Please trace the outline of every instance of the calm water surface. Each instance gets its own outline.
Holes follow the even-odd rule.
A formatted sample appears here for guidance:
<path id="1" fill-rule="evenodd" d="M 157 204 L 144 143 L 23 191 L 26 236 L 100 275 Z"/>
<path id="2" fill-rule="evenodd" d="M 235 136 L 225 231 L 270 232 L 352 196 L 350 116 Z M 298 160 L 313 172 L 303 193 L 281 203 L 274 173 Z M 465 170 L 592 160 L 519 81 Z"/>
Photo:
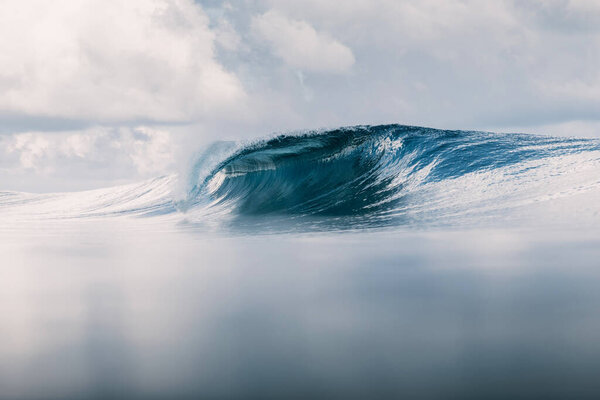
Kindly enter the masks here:
<path id="1" fill-rule="evenodd" d="M 0 399 L 148 398 L 536 398 L 598 398 L 600 392 L 600 237 L 597 231 L 508 229 L 401 231 L 251 235 L 210 235 L 175 226 L 168 228 L 148 222 L 117 220 L 39 223 L 0 232 Z"/>

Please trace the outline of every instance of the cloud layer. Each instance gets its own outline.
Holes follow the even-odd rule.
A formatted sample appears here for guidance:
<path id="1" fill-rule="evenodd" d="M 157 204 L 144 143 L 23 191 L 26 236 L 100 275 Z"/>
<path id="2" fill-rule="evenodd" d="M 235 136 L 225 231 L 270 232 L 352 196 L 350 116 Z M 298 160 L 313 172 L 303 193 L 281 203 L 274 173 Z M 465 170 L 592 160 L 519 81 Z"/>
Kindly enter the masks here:
<path id="1" fill-rule="evenodd" d="M 169 172 L 176 162 L 159 161 L 150 150 L 137 150 L 127 133 L 147 129 L 168 134 L 168 146 L 157 138 L 141 145 L 141 149 L 157 146 L 193 152 L 199 144 L 218 138 L 249 138 L 284 130 L 393 122 L 447 128 L 537 132 L 564 135 L 600 137 L 600 3 L 594 0 L 361 0 L 335 1 L 313 0 L 248 0 L 233 2 L 217 0 L 83 0 L 79 1 L 5 0 L 0 3 L 0 133 L 0 189 L 21 187 L 20 181 L 36 182 L 38 174 L 67 178 L 73 164 L 83 187 L 92 179 L 117 179 L 133 180 L 143 176 Z M 122 147 L 101 144 L 107 139 L 124 142 Z M 97 143 L 83 153 L 85 143 Z"/>

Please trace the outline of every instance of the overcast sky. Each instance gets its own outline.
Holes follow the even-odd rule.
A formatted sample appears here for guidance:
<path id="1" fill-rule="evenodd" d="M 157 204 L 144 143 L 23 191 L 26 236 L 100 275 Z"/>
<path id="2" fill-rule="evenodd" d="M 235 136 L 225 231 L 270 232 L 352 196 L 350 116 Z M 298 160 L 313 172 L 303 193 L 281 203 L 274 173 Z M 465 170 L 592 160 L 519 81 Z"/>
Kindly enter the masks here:
<path id="1" fill-rule="evenodd" d="M 0 190 L 52 191 L 82 189 L 132 181 L 178 170 L 194 152 L 211 140 L 261 137 L 272 132 L 358 124 L 398 123 L 443 128 L 533 132 L 560 135 L 600 137 L 600 0 L 250 0 L 246 1 L 186 0 L 1 0 L 0 5 Z"/>

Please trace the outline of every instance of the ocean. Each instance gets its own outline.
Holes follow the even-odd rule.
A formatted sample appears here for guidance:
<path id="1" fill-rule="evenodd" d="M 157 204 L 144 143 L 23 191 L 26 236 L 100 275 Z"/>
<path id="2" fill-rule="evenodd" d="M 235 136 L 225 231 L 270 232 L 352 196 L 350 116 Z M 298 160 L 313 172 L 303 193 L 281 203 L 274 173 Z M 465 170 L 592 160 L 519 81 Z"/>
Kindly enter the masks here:
<path id="1" fill-rule="evenodd" d="M 173 398 L 230 399 L 345 398 L 426 398 L 598 398 L 600 391 L 600 205 L 600 140 L 442 130 L 388 124 L 291 133 L 248 142 L 217 142 L 200 151 L 186 174 L 164 176 L 130 185 L 72 193 L 35 194 L 0 191 L 0 399 Z"/>

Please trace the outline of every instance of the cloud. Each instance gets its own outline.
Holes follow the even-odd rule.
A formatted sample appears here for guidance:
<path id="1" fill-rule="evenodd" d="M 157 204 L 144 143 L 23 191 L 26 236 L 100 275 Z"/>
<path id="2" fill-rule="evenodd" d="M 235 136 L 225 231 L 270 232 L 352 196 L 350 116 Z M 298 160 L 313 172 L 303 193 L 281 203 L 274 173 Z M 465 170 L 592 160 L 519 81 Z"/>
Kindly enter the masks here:
<path id="1" fill-rule="evenodd" d="M 600 31 L 600 3 L 596 0 L 535 0 L 521 1 L 513 0 L 515 9 L 525 14 L 531 20 L 546 30 L 561 30 L 567 32 L 575 32 L 596 31 Z"/>
<path id="2" fill-rule="evenodd" d="M 600 56 L 600 8 L 594 0 L 501 0 L 487 3 L 477 0 L 351 0 L 340 2 L 313 0 L 259 0 L 234 2 L 178 0 L 78 1 L 4 0 L 0 5 L 0 112 L 5 126 L 42 130 L 46 121 L 62 130 L 71 121 L 84 121 L 79 127 L 101 124 L 134 125 L 155 121 L 192 122 L 214 126 L 239 124 L 247 126 L 239 132 L 280 130 L 365 123 L 397 122 L 440 127 L 475 129 L 488 126 L 545 125 L 560 116 L 561 121 L 590 119 L 600 105 L 598 63 Z"/>
<path id="3" fill-rule="evenodd" d="M 216 59 L 213 48 L 216 35 L 208 28 L 208 20 L 201 8 L 189 0 L 83 0 L 79 1 L 59 0 L 50 2 L 43 0 L 3 0 L 0 5 L 0 113 L 102 121 L 121 121 L 144 120 L 179 121 L 199 118 L 236 107 L 244 96 L 242 85 L 234 74 L 225 70 Z"/>
<path id="4" fill-rule="evenodd" d="M 303 84 L 309 86 L 312 94 L 310 108 L 295 102 L 297 113 L 305 113 L 307 123 L 336 124 L 397 122 L 446 128 L 480 129 L 493 125 L 500 129 L 521 124 L 544 126 L 571 120 L 599 119 L 600 97 L 596 95 L 599 81 L 600 39 L 600 7 L 595 0 L 504 0 L 489 2 L 474 0 L 352 0 L 341 2 L 310 0 L 261 0 L 260 4 L 271 12 L 306 22 L 318 32 L 327 32 L 341 43 L 351 44 L 355 61 L 350 78 L 335 81 L 320 79 L 308 75 Z M 299 87 L 294 93 L 299 99 L 303 92 Z"/>
<path id="5" fill-rule="evenodd" d="M 285 61 L 290 67 L 313 72 L 323 72 L 338 73 L 347 72 L 355 62 L 354 55 L 349 48 L 325 32 L 317 32 L 307 21 L 289 19 L 276 11 L 272 10 L 254 18 L 252 24 L 253 30 L 271 45 L 275 54 Z"/>
<path id="6" fill-rule="evenodd" d="M 17 178 L 27 178 L 31 181 L 39 182 L 48 179 L 69 180 L 72 187 L 94 187 L 105 184 L 108 180 L 123 181 L 146 178 L 173 172 L 176 153 L 176 146 L 169 131 L 142 126 L 133 128 L 123 128 L 97 127 L 79 131 L 56 132 L 50 135 L 44 132 L 27 132 L 4 136 L 0 136 L 0 179 L 4 182 L 13 181 Z M 36 190 L 36 186 L 13 184 L 18 189 Z"/>
<path id="7" fill-rule="evenodd" d="M 0 190 L 13 181 L 17 187 L 23 179 L 43 185 L 54 177 L 67 186 L 96 181 L 93 186 L 163 173 L 174 151 L 190 154 L 214 139 L 249 139 L 280 131 L 358 124 L 399 123 L 454 129 L 524 130 L 532 132 L 600 137 L 600 3 L 595 0 L 358 0 L 336 1 L 310 0 L 248 0 L 233 2 L 214 0 L 55 0 L 0 0 L 0 148 Z M 171 134 L 145 139 L 140 127 Z M 16 138 L 15 131 L 30 135 Z M 6 152 L 8 142 L 15 150 Z"/>

